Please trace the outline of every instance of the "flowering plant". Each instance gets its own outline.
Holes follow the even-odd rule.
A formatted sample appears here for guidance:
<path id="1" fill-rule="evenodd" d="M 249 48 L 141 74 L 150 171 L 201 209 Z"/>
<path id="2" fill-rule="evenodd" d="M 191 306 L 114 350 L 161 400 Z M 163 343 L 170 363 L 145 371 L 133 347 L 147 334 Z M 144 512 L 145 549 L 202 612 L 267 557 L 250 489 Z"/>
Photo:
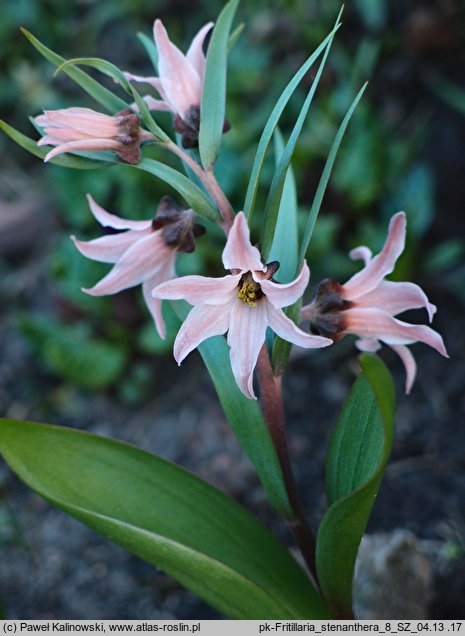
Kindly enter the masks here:
<path id="1" fill-rule="evenodd" d="M 65 60 L 25 32 L 37 50 L 80 85 L 107 113 L 79 107 L 44 112 L 32 121 L 42 137 L 37 142 L 2 122 L 0 127 L 21 146 L 47 161 L 72 168 L 136 167 L 167 183 L 180 197 L 163 196 L 153 219 L 129 220 L 108 212 L 87 195 L 91 212 L 101 225 L 117 231 L 88 242 L 71 237 L 82 256 L 113 265 L 107 276 L 83 292 L 99 297 L 139 285 L 159 336 L 166 337 L 162 303 L 170 302 L 182 322 L 174 344 L 174 356 L 178 363 L 197 348 L 210 373 L 228 421 L 255 468 L 271 504 L 287 523 L 302 553 L 302 565 L 252 514 L 216 489 L 178 467 L 140 449 L 113 440 L 59 427 L 7 419 L 0 422 L 0 451 L 13 470 L 43 498 L 172 575 L 232 619 L 352 618 L 351 586 L 356 555 L 391 450 L 396 396 L 390 374 L 376 352 L 384 342 L 398 353 L 406 369 L 406 392 L 411 390 L 417 369 L 409 345 L 419 341 L 448 356 L 441 336 L 429 326 L 409 324 L 395 317 L 408 309 L 426 308 L 430 322 L 437 309 L 415 283 L 386 280 L 404 248 L 407 216 L 401 211 L 392 217 L 384 247 L 374 258 L 368 246 L 353 250 L 350 257 L 364 260 L 364 268 L 343 284 L 327 279 L 318 285 L 313 300 L 303 305 L 310 279 L 307 252 L 339 146 L 365 86 L 356 95 L 337 132 L 302 232 L 297 232 L 297 208 L 293 195 L 291 160 L 341 20 L 289 81 L 269 116 L 257 148 L 244 201 L 235 209 L 214 174 L 224 135 L 232 128 L 226 118 L 226 77 L 228 52 L 239 32 L 230 33 L 239 0 L 230 0 L 214 25 L 209 22 L 198 32 L 185 55 L 172 43 L 160 19 L 154 22 L 154 42 L 147 45 L 152 58 L 158 57 L 158 77 L 136 76 L 96 57 Z M 331 347 L 348 333 L 359 337 L 360 373 L 346 401 L 331 440 L 327 463 L 327 510 L 316 533 L 309 526 L 298 497 L 286 441 L 282 383 L 292 343 L 306 349 Z M 279 141 L 278 122 L 295 89 L 318 60 L 319 67 L 288 141 L 277 155 L 274 175 L 256 239 L 256 199 L 265 159 L 274 136 Z M 190 254 L 213 223 L 224 232 L 223 266 L 229 272 L 221 277 L 194 275 L 176 277 L 176 262 L 179 252 Z M 125 94 L 125 100 L 87 75 L 84 64 L 110 76 Z M 162 129 L 153 113 L 162 110 L 173 113 L 172 131 Z M 141 96 L 134 86 L 138 81 L 150 84 L 160 97 Z M 182 172 L 164 162 L 166 151 L 181 160 Z M 211 30 L 206 56 L 203 42 Z"/>

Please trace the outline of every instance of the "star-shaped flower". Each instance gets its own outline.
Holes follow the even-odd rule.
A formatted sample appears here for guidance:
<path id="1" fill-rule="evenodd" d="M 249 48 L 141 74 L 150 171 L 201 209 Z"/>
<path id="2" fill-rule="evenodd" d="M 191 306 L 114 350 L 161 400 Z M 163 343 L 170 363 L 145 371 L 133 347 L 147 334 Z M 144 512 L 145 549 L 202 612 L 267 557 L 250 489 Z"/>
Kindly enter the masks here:
<path id="1" fill-rule="evenodd" d="M 348 333 L 355 334 L 361 338 L 355 344 L 362 351 L 377 351 L 383 342 L 389 345 L 401 358 L 406 370 L 406 392 L 409 393 L 416 375 L 416 364 L 413 356 L 407 346 L 417 341 L 423 342 L 437 350 L 441 355 L 448 357 L 442 338 L 437 332 L 425 325 L 409 324 L 393 317 L 407 310 L 425 307 L 431 322 L 437 308 L 430 303 L 424 291 L 416 284 L 409 282 L 399 282 L 384 280 L 385 276 L 391 273 L 405 245 L 406 225 L 406 216 L 404 212 L 399 212 L 392 217 L 384 247 L 378 255 L 373 258 L 370 248 L 362 246 L 352 250 L 349 255 L 353 259 L 362 259 L 366 266 L 353 276 L 343 285 L 331 280 L 324 280 L 318 288 L 313 302 L 302 309 L 301 318 L 310 320 L 318 332 L 338 340 Z"/>
<path id="2" fill-rule="evenodd" d="M 178 364 L 205 339 L 228 332 L 227 340 L 230 347 L 231 367 L 240 390 L 249 398 L 255 398 L 253 387 L 253 373 L 268 327 L 285 340 L 306 348 L 316 348 L 328 346 L 333 342 L 327 338 L 308 334 L 299 329 L 283 312 L 282 308 L 292 304 L 301 297 L 309 281 L 309 269 L 305 263 L 297 279 L 287 284 L 280 284 L 270 280 L 280 264 L 274 263 L 267 265 L 262 264 L 259 250 L 251 244 L 249 230 L 245 216 L 241 211 L 236 217 L 228 237 L 222 258 L 224 267 L 232 272 L 221 278 L 211 278 L 200 276 L 187 276 L 161 284 L 153 292 L 154 298 L 173 299 L 184 299 L 194 306 L 181 327 L 174 344 L 174 356 Z"/>
<path id="3" fill-rule="evenodd" d="M 44 129 L 46 134 L 37 142 L 39 146 L 48 145 L 57 146 L 45 156 L 45 161 L 66 152 L 112 150 L 122 159 L 128 163 L 135 164 L 140 161 L 140 146 L 142 142 L 155 139 L 152 134 L 140 128 L 140 117 L 129 109 L 120 112 L 113 116 L 100 113 L 88 108 L 75 107 L 53 111 L 48 110 L 35 118 L 35 122 Z"/>
<path id="4" fill-rule="evenodd" d="M 71 237 L 79 251 L 85 256 L 93 260 L 115 264 L 108 274 L 93 287 L 82 291 L 94 296 L 111 295 L 131 287 L 141 284 L 144 299 L 153 318 L 160 337 L 165 339 L 166 331 L 161 308 L 161 301 L 150 294 L 153 287 L 176 276 L 174 268 L 177 251 L 192 252 L 195 248 L 194 238 L 204 233 L 204 228 L 194 222 L 195 216 L 192 210 L 183 210 L 171 197 L 165 196 L 160 202 L 156 217 L 152 220 L 135 221 L 121 218 L 104 210 L 88 195 L 89 206 L 96 220 L 103 226 L 125 231 L 109 235 L 87 242 L 79 241 L 75 237 Z"/>

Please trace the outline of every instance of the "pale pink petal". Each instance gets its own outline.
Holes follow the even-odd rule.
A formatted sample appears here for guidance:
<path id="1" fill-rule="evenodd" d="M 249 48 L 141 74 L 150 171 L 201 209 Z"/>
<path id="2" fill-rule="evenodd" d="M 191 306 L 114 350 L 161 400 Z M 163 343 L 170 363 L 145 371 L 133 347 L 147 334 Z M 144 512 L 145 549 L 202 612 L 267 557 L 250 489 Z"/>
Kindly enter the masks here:
<path id="1" fill-rule="evenodd" d="M 270 303 L 266 303 L 268 322 L 271 329 L 284 340 L 305 348 L 319 348 L 328 346 L 334 343 L 331 339 L 307 333 L 298 328 L 293 321 L 288 318 L 281 309 L 274 308 Z"/>
<path id="2" fill-rule="evenodd" d="M 38 146 L 51 145 L 59 145 L 63 143 L 63 139 L 55 135 L 51 135 L 47 134 L 39 139 L 37 143 Z"/>
<path id="3" fill-rule="evenodd" d="M 231 304 L 229 328 L 227 340 L 231 350 L 230 352 L 231 368 L 239 388 L 249 398 L 256 399 L 253 389 L 253 372 L 256 365 L 260 350 L 265 340 L 267 321 L 266 302 L 258 302 L 255 307 L 236 299 Z"/>
<path id="4" fill-rule="evenodd" d="M 163 266 L 171 251 L 158 232 L 154 232 L 134 243 L 124 254 L 108 274 L 91 289 L 82 289 L 89 294 L 95 296 L 114 294 L 124 289 L 140 284 L 155 274 L 158 269 Z"/>
<path id="5" fill-rule="evenodd" d="M 245 272 L 256 270 L 266 272 L 266 266 L 262 263 L 259 250 L 251 245 L 250 238 L 250 233 L 246 218 L 243 212 L 239 212 L 236 216 L 230 231 L 228 237 L 222 256 L 223 264 L 226 269 L 234 270 L 236 269 Z"/>
<path id="6" fill-rule="evenodd" d="M 124 230 L 128 229 L 135 230 L 145 230 L 151 228 L 152 222 L 151 220 L 147 221 L 137 221 L 125 219 L 116 215 L 109 213 L 105 209 L 98 205 L 90 194 L 87 194 L 87 200 L 93 215 L 100 224 L 105 227 L 110 227 L 114 229 L 119 229 Z"/>
<path id="7" fill-rule="evenodd" d="M 165 111 L 174 112 L 168 103 L 164 101 L 156 99 L 151 96 L 147 95 L 142 97 L 147 106 L 149 110 L 160 111 Z M 141 112 L 138 106 L 135 102 L 131 104 L 131 108 L 137 112 Z"/>
<path id="8" fill-rule="evenodd" d="M 160 20 L 156 20 L 154 26 L 154 36 L 159 54 L 159 73 L 165 99 L 173 108 L 183 118 L 191 107 L 200 105 L 202 87 L 200 77 L 182 53 L 169 39 L 165 28 Z"/>
<path id="9" fill-rule="evenodd" d="M 377 352 L 381 347 L 381 343 L 377 339 L 371 338 L 361 338 L 356 341 L 355 344 L 358 349 L 363 352 Z"/>
<path id="10" fill-rule="evenodd" d="M 59 143 L 69 142 L 90 139 L 94 139 L 95 136 L 86 134 L 86 133 L 78 131 L 73 128 L 63 128 L 45 127 L 44 130 L 47 136 L 51 136 L 59 140 L 58 144 Z"/>
<path id="11" fill-rule="evenodd" d="M 413 283 L 407 282 L 383 281 L 374 289 L 353 302 L 358 307 L 376 307 L 382 309 L 390 314 L 395 315 L 411 309 L 421 308 L 423 307 L 427 310 L 430 323 L 436 311 L 436 307 L 428 301 L 427 296 L 419 286 Z"/>
<path id="12" fill-rule="evenodd" d="M 150 277 L 142 283 L 142 290 L 144 299 L 154 321 L 158 334 L 164 340 L 166 336 L 166 328 L 162 313 L 162 300 L 153 297 L 151 293 L 154 287 L 165 281 L 172 279 L 176 276 L 174 267 L 176 255 L 176 252 L 173 250 L 171 257 L 167 258 L 165 264 L 158 270 L 154 276 Z"/>
<path id="13" fill-rule="evenodd" d="M 349 253 L 349 257 L 353 260 L 363 260 L 366 266 L 371 260 L 372 258 L 372 252 L 369 247 L 364 246 L 360 246 L 351 250 Z"/>
<path id="14" fill-rule="evenodd" d="M 275 308 L 280 308 L 289 306 L 301 298 L 309 282 L 310 270 L 305 262 L 297 278 L 292 282 L 285 284 L 281 284 L 265 279 L 260 281 L 259 277 L 253 276 L 255 280 L 260 283 L 261 288 L 267 299 Z"/>
<path id="15" fill-rule="evenodd" d="M 406 372 L 406 394 L 409 394 L 412 386 L 415 379 L 417 367 L 414 357 L 410 350 L 406 346 L 400 345 L 390 345 L 393 350 L 398 354 L 402 361 L 404 365 Z"/>
<path id="16" fill-rule="evenodd" d="M 192 305 L 202 304 L 213 305 L 221 305 L 227 303 L 236 296 L 236 289 L 242 274 L 236 275 L 228 275 L 221 278 L 214 278 L 195 275 L 181 277 L 158 286 L 153 291 L 153 296 L 157 298 L 170 299 L 183 299 Z"/>
<path id="17" fill-rule="evenodd" d="M 423 342 L 435 349 L 444 356 L 448 357 L 442 338 L 439 334 L 428 326 L 422 325 L 409 324 L 394 318 L 390 314 L 380 309 L 354 307 L 341 313 L 341 318 L 345 318 L 346 324 L 345 331 L 364 337 L 376 338 L 390 345 L 400 345 L 411 344 L 417 341 Z"/>
<path id="18" fill-rule="evenodd" d="M 107 263 L 116 263 L 128 248 L 137 241 L 151 233 L 150 228 L 142 231 L 130 230 L 116 234 L 101 237 L 97 239 L 87 242 L 78 240 L 73 235 L 71 238 L 79 252 L 88 258 L 97 261 Z"/>
<path id="19" fill-rule="evenodd" d="M 55 128 L 73 128 L 88 135 L 100 137 L 110 137 L 118 134 L 118 130 L 117 123 L 114 117 L 93 111 L 90 109 L 82 109 L 78 110 L 71 108 L 52 111 L 44 111 L 47 119 L 47 126 Z"/>
<path id="20" fill-rule="evenodd" d="M 86 151 L 117 150 L 120 148 L 120 143 L 114 140 L 102 139 L 88 139 L 66 143 L 55 148 L 46 155 L 44 159 L 45 162 L 60 154 L 68 152 Z"/>
<path id="21" fill-rule="evenodd" d="M 193 308 L 182 325 L 179 331 L 174 344 L 174 356 L 179 365 L 182 360 L 203 341 L 210 337 L 223 334 L 228 330 L 230 309 L 229 305 L 223 306 L 216 306 L 200 304 Z"/>
<path id="22" fill-rule="evenodd" d="M 385 276 L 393 271 L 396 261 L 404 249 L 406 229 L 406 216 L 404 212 L 399 212 L 393 216 L 390 222 L 387 239 L 383 248 L 380 253 L 371 260 L 364 268 L 349 279 L 343 286 L 343 295 L 346 300 L 354 300 L 374 289 Z"/>
<path id="23" fill-rule="evenodd" d="M 210 22 L 203 26 L 194 38 L 187 52 L 186 57 L 198 74 L 202 82 L 204 78 L 206 59 L 203 50 L 204 39 L 213 26 L 214 22 Z"/>

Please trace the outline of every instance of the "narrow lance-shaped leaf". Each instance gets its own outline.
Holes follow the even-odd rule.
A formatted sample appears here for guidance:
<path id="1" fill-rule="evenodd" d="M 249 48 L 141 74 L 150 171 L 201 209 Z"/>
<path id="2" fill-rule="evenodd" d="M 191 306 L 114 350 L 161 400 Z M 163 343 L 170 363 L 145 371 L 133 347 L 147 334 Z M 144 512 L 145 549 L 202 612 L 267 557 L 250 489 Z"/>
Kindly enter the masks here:
<path id="1" fill-rule="evenodd" d="M 140 32 L 136 35 L 143 45 L 150 59 L 155 71 L 158 71 L 158 51 L 156 46 L 154 40 L 145 34 Z"/>
<path id="2" fill-rule="evenodd" d="M 360 358 L 362 373 L 355 383 L 346 401 L 331 440 L 327 464 L 327 494 L 329 507 L 321 523 L 317 538 L 317 570 L 322 591 L 328 604 L 338 618 L 350 618 L 352 610 L 352 581 L 357 551 L 368 521 L 392 446 L 395 408 L 395 391 L 390 373 L 380 359 L 375 354 L 362 354 Z"/>
<path id="3" fill-rule="evenodd" d="M 65 69 L 65 73 L 80 86 L 96 101 L 112 114 L 128 107 L 128 104 L 100 84 L 81 69 L 71 66 Z M 44 45 L 27 30 L 23 28 L 21 30 L 25 36 L 40 53 L 49 61 L 56 66 L 60 66 L 67 61 Z"/>
<path id="4" fill-rule="evenodd" d="M 79 156 L 72 154 L 65 154 L 52 158 L 49 163 L 69 168 L 84 169 L 92 169 L 108 167 L 112 165 L 111 156 L 104 153 L 92 153 L 92 156 L 101 156 L 101 160 Z M 20 132 L 3 121 L 0 120 L 0 128 L 14 141 L 20 146 L 32 154 L 43 160 L 50 149 L 43 146 L 39 147 L 36 140 L 34 140 Z"/>
<path id="5" fill-rule="evenodd" d="M 131 84 L 131 91 L 135 101 L 139 109 L 140 115 L 143 122 L 149 131 L 153 134 L 160 140 L 163 142 L 167 142 L 170 141 L 170 138 L 158 125 L 155 121 L 146 103 L 135 88 Z"/>
<path id="6" fill-rule="evenodd" d="M 367 84 L 366 82 L 359 91 L 347 112 L 336 134 L 326 161 L 309 214 L 305 228 L 300 250 L 299 257 L 300 263 L 304 260 L 317 218 L 331 173 L 340 145 L 350 120 L 366 88 Z"/>
<path id="7" fill-rule="evenodd" d="M 317 218 L 329 179 L 337 154 L 340 144 L 347 128 L 348 124 L 363 93 L 367 84 L 365 84 L 357 95 L 342 122 L 337 132 L 326 161 L 312 205 L 309 213 L 299 254 L 298 262 L 303 263 L 313 231 L 314 226 Z M 276 374 L 280 375 L 284 372 L 287 362 L 291 347 L 289 343 L 277 337 L 274 344 L 273 351 L 273 367 Z M 300 302 L 285 310 L 288 316 L 297 323 L 299 319 L 300 308 L 301 304 Z"/>
<path id="8" fill-rule="evenodd" d="M 265 208 L 264 217 L 262 224 L 261 251 L 266 262 L 268 259 L 274 236 L 275 229 L 281 202 L 287 172 L 297 143 L 311 104 L 322 74 L 329 54 L 333 38 L 330 38 L 327 45 L 317 73 L 302 107 L 287 144 L 281 156 L 272 181 Z M 336 27 L 339 23 L 340 13 L 336 22 Z M 297 247 L 296 249 L 296 259 L 297 257 Z"/>
<path id="9" fill-rule="evenodd" d="M 208 198 L 200 188 L 189 180 L 185 175 L 174 169 L 158 161 L 148 158 L 144 158 L 138 163 L 130 166 L 153 174 L 169 184 L 181 195 L 195 212 L 215 223 L 220 222 L 220 217 L 218 212 Z"/>
<path id="10" fill-rule="evenodd" d="M 268 260 L 280 262 L 280 266 L 274 278 L 282 283 L 289 283 L 296 276 L 298 247 L 298 211 L 296 185 L 291 165 L 287 169 L 276 222 L 273 241 Z M 274 134 L 275 162 L 278 167 L 284 150 L 283 137 L 277 127 Z"/>
<path id="11" fill-rule="evenodd" d="M 279 619 L 328 618 L 328 613 L 321 599 L 301 569 L 287 551 L 256 518 L 218 490 L 175 465 L 135 447 L 101 437 L 70 429 L 11 420 L 0 420 L 0 451 L 13 470 L 34 490 L 54 505 L 168 573 L 229 617 L 239 619 Z"/>
<path id="12" fill-rule="evenodd" d="M 199 150 L 203 166 L 207 170 L 212 170 L 221 145 L 226 109 L 226 86 L 228 41 L 232 23 L 238 4 L 240 0 L 232 0 L 224 7 L 214 27 L 208 49 L 206 61 L 205 75 L 202 93 L 201 111 L 199 137 Z"/>
<path id="13" fill-rule="evenodd" d="M 198 349 L 210 374 L 226 417 L 241 446 L 253 464 L 261 481 L 269 500 L 276 510 L 284 517 L 288 519 L 293 517 L 292 507 L 289 502 L 279 461 L 268 430 L 257 402 L 246 398 L 238 388 L 231 370 L 228 345 L 223 337 L 218 336 L 210 338 L 199 345 Z M 188 305 L 179 301 L 171 304 L 181 320 L 185 319 L 188 313 Z"/>
<path id="14" fill-rule="evenodd" d="M 56 70 L 54 74 L 55 76 L 66 69 L 71 66 L 85 65 L 94 68 L 114 80 L 129 94 L 131 94 L 131 88 L 129 83 L 122 71 L 117 66 L 106 60 L 99 58 L 73 58 L 62 63 Z"/>
<path id="15" fill-rule="evenodd" d="M 334 28 L 295 74 L 286 87 L 279 98 L 268 119 L 260 139 L 254 161 L 249 182 L 244 205 L 244 211 L 250 221 L 253 212 L 258 186 L 265 157 L 267 150 L 273 136 L 273 133 L 286 106 L 297 87 L 309 69 L 314 63 L 326 48 L 340 26 L 337 22 Z"/>

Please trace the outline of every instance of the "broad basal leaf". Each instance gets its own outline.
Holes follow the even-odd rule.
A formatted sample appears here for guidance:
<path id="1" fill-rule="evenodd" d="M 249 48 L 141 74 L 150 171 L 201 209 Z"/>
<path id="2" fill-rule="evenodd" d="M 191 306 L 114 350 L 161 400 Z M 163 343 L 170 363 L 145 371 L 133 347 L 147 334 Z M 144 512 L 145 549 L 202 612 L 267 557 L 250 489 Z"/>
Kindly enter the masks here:
<path id="1" fill-rule="evenodd" d="M 329 507 L 321 523 L 317 538 L 317 570 L 322 591 L 329 606 L 338 618 L 351 617 L 352 597 L 352 581 L 356 555 L 391 451 L 394 425 L 395 391 L 390 373 L 380 359 L 374 354 L 361 354 L 360 359 L 362 370 L 347 399 L 331 440 L 327 464 L 327 494 Z"/>
<path id="2" fill-rule="evenodd" d="M 13 470 L 34 490 L 53 504 L 168 573 L 231 618 L 256 619 L 324 618 L 328 616 L 324 605 L 303 572 L 287 551 L 254 516 L 216 489 L 180 468 L 135 447 L 75 430 L 12 420 L 0 420 L 0 451 Z"/>

